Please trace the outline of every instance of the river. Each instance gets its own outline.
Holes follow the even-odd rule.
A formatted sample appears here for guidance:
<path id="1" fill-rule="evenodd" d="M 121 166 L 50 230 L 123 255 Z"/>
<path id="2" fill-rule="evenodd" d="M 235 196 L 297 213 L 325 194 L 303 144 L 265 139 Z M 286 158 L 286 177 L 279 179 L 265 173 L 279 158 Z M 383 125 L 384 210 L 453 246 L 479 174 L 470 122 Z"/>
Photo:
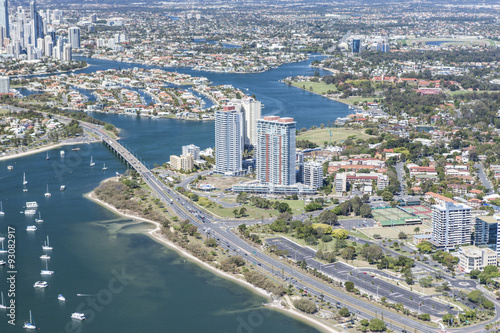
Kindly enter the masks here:
<path id="1" fill-rule="evenodd" d="M 209 333 L 232 332 L 318 332 L 308 325 L 277 312 L 266 312 L 261 305 L 265 298 L 201 268 L 154 241 L 144 234 L 152 226 L 120 217 L 83 197 L 104 179 L 125 171 L 125 167 L 100 143 L 80 146 L 81 150 L 73 151 L 70 146 L 49 151 L 49 161 L 43 153 L 0 162 L 0 197 L 6 215 L 0 218 L 0 235 L 6 237 L 8 225 L 15 228 L 16 249 L 15 297 L 7 297 L 9 268 L 0 265 L 0 287 L 6 301 L 15 300 L 16 326 L 9 325 L 1 309 L 0 332 L 22 332 L 22 322 L 28 319 L 30 309 L 41 332 L 205 332 Z M 282 84 L 278 80 L 290 75 L 310 75 L 315 71 L 308 67 L 308 62 L 285 65 L 265 73 L 248 75 L 234 74 L 201 73 L 186 69 L 176 69 L 181 72 L 206 76 L 216 84 L 232 84 L 254 95 L 265 104 L 264 113 L 295 117 L 299 128 L 331 121 L 348 113 L 347 106 Z M 213 122 L 182 121 L 171 119 L 155 119 L 95 113 L 96 117 L 112 123 L 122 129 L 122 141 L 148 164 L 166 162 L 170 154 L 181 154 L 181 145 L 193 143 L 205 148 L 214 145 Z M 26 216 L 20 212 L 27 201 L 37 201 L 44 223 L 37 223 L 38 231 L 28 233 L 25 226 L 34 224 L 35 216 Z M 38 257 L 43 254 L 42 245 L 48 234 L 52 248 L 48 269 L 56 273 L 43 279 L 39 271 L 45 268 L 45 262 Z M 92 66 L 82 71 L 133 66 L 137 65 L 87 59 Z M 77 311 L 85 312 L 90 319 L 84 322 L 71 321 L 70 314 Z M 34 289 L 33 282 L 44 279 L 51 285 L 45 289 Z M 26 172 L 28 192 L 22 192 L 22 172 Z M 65 295 L 67 303 L 56 300 L 59 292 Z M 47 184 L 53 196 L 44 198 Z M 89 165 L 90 156 L 97 163 L 92 169 Z M 59 191 L 60 185 L 66 185 L 66 191 Z M 7 171 L 7 165 L 13 165 L 13 171 Z M 105 162 L 108 171 L 100 170 Z M 60 150 L 65 150 L 65 157 L 60 156 Z M 5 254 L 0 254 L 0 259 L 6 259 Z"/>

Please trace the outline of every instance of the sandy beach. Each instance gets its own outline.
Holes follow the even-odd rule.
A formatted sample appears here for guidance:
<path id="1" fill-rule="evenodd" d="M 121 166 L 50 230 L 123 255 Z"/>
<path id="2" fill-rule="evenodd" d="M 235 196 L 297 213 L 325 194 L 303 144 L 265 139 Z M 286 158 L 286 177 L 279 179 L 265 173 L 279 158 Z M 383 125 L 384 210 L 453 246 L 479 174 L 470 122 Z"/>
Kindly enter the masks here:
<path id="1" fill-rule="evenodd" d="M 96 197 L 93 191 L 84 195 L 85 197 L 123 217 L 129 218 L 153 224 L 156 227 L 146 233 L 154 240 L 164 245 L 203 268 L 207 269 L 224 278 L 229 279 L 241 285 L 250 290 L 270 299 L 271 294 L 264 290 L 253 285 L 246 281 L 231 274 L 224 272 L 205 262 L 197 258 L 182 248 L 173 243 L 161 234 L 161 224 L 155 221 L 147 219 L 134 215 L 125 213 L 102 201 Z M 314 327 L 322 332 L 329 332 L 336 333 L 338 331 L 315 319 L 297 310 L 284 308 L 273 306 L 268 307 L 305 322 Z M 117 177 L 113 177 L 106 180 L 105 181 L 118 178 Z"/>

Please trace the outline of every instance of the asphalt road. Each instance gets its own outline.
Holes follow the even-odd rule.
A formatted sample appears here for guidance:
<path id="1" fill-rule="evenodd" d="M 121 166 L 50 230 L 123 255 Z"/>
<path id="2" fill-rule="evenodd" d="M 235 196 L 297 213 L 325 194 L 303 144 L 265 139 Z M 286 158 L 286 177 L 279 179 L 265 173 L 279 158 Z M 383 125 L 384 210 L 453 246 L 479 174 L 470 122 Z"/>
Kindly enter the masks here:
<path id="1" fill-rule="evenodd" d="M 476 170 L 480 180 L 484 187 L 490 192 L 492 191 L 492 185 L 491 183 L 485 174 L 483 165 L 480 163 L 478 163 L 473 166 L 477 169 Z"/>

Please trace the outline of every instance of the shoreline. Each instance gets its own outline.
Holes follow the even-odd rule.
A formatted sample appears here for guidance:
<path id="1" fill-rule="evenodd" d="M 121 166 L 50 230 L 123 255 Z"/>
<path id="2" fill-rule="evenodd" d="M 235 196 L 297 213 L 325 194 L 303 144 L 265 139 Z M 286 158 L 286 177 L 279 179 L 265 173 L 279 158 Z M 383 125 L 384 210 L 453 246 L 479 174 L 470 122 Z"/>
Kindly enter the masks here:
<path id="1" fill-rule="evenodd" d="M 100 141 L 98 140 L 91 140 L 93 141 L 83 142 L 62 142 L 35 148 L 37 149 L 31 149 L 27 151 L 11 155 L 0 156 L 0 161 L 4 161 L 8 160 L 27 156 L 51 150 L 60 147 L 72 145 L 79 145 L 89 143 L 95 143 Z"/>
<path id="2" fill-rule="evenodd" d="M 265 297 L 270 301 L 271 294 L 260 288 L 259 288 L 244 280 L 222 271 L 211 265 L 197 258 L 184 249 L 178 246 L 160 234 L 161 224 L 158 222 L 151 220 L 145 218 L 122 212 L 111 205 L 99 199 L 95 196 L 94 191 L 92 191 L 83 195 L 84 197 L 117 214 L 123 217 L 129 218 L 152 224 L 156 227 L 146 232 L 145 233 L 153 240 L 167 247 L 196 264 L 200 267 L 209 270 L 220 277 L 225 278 L 239 284 L 252 292 Z M 323 323 L 302 313 L 298 310 L 276 307 L 278 306 L 266 306 L 293 318 L 306 323 L 322 332 L 330 332 L 335 333 L 340 332 Z M 112 179 L 116 179 L 118 177 L 112 177 L 104 180 L 104 182 Z"/>

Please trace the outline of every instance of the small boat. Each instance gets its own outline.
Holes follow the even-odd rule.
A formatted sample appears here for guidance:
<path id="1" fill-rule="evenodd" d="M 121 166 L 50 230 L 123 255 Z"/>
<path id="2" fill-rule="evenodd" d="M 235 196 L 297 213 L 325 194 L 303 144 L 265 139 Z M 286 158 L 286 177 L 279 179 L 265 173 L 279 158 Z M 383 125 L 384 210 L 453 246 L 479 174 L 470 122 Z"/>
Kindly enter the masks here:
<path id="1" fill-rule="evenodd" d="M 26 230 L 29 231 L 36 231 L 37 229 L 36 225 L 30 225 L 32 226 L 27 226 Z"/>
<path id="2" fill-rule="evenodd" d="M 66 299 L 62 294 L 58 294 L 58 297 L 57 297 L 59 301 L 65 302 L 66 300 Z"/>
<path id="3" fill-rule="evenodd" d="M 67 188 L 66 187 L 65 185 L 61 185 L 60 187 L 60 191 L 63 191 Z"/>
<path id="4" fill-rule="evenodd" d="M 28 190 L 25 184 L 23 187 L 23 192 L 27 192 Z"/>
<path id="5" fill-rule="evenodd" d="M 7 170 L 11 171 L 12 170 L 15 168 L 11 165 L 8 165 L 7 168 Z"/>
<path id="6" fill-rule="evenodd" d="M 47 260 L 51 259 L 52 258 L 48 255 L 44 254 L 40 256 L 40 259 Z"/>
<path id="7" fill-rule="evenodd" d="M 60 156 L 63 157 L 65 156 L 65 151 L 63 150 L 60 151 Z"/>
<path id="8" fill-rule="evenodd" d="M 49 241 L 49 237 L 47 234 L 47 239 L 42 247 L 43 250 L 51 250 L 54 249 L 50 246 Z"/>
<path id="9" fill-rule="evenodd" d="M 72 151 L 78 151 L 81 149 L 77 147 L 78 148 L 73 148 Z"/>
<path id="10" fill-rule="evenodd" d="M 4 216 L 5 214 L 3 211 L 3 204 L 1 200 L 0 203 L 0 216 Z"/>
<path id="11" fill-rule="evenodd" d="M 28 181 L 26 180 L 25 173 L 23 173 L 23 185 L 27 185 Z"/>
<path id="12" fill-rule="evenodd" d="M 4 304 L 4 299 L 3 292 L 0 293 L 1 295 L 1 300 L 0 309 L 6 309 L 5 302 Z"/>
<path id="13" fill-rule="evenodd" d="M 39 211 L 39 218 L 35 219 L 35 222 L 40 223 L 44 222 L 45 221 L 41 218 L 41 214 Z"/>
<path id="14" fill-rule="evenodd" d="M 81 320 L 85 320 L 86 318 L 84 313 L 80 313 L 76 312 L 71 314 L 71 319 Z"/>
<path id="15" fill-rule="evenodd" d="M 2 237 L 0 241 L 1 243 L 1 245 L 0 254 L 7 253 L 8 251 L 4 249 L 4 238 Z"/>
<path id="16" fill-rule="evenodd" d="M 45 281 L 37 281 L 33 286 L 33 287 L 38 288 L 44 288 L 48 287 L 48 283 Z"/>
<path id="17" fill-rule="evenodd" d="M 24 330 L 25 329 L 35 330 L 36 328 L 35 324 L 33 320 L 31 310 L 30 311 L 30 320 L 29 322 L 25 322 L 23 326 Z"/>
<path id="18" fill-rule="evenodd" d="M 104 171 L 108 169 L 105 164 L 105 162 L 102 169 Z"/>
<path id="19" fill-rule="evenodd" d="M 41 270 L 41 275 L 51 275 L 55 272 L 54 271 L 48 270 L 48 261 L 44 261 L 46 262 L 46 268 L 45 270 Z"/>
<path id="20" fill-rule="evenodd" d="M 43 195 L 48 198 L 51 197 L 51 194 L 48 189 L 48 183 L 47 186 L 47 192 Z"/>
<path id="21" fill-rule="evenodd" d="M 95 162 L 93 162 L 93 158 L 91 155 L 90 164 L 91 167 L 95 165 Z"/>
<path id="22" fill-rule="evenodd" d="M 50 159 L 47 151 L 46 156 L 46 160 L 49 160 Z"/>
<path id="23" fill-rule="evenodd" d="M 6 261 L 2 260 L 0 260 L 0 266 L 6 265 L 8 263 Z"/>
<path id="24" fill-rule="evenodd" d="M 36 210 L 34 209 L 26 209 L 24 212 L 25 215 L 34 215 L 36 214 Z"/>

